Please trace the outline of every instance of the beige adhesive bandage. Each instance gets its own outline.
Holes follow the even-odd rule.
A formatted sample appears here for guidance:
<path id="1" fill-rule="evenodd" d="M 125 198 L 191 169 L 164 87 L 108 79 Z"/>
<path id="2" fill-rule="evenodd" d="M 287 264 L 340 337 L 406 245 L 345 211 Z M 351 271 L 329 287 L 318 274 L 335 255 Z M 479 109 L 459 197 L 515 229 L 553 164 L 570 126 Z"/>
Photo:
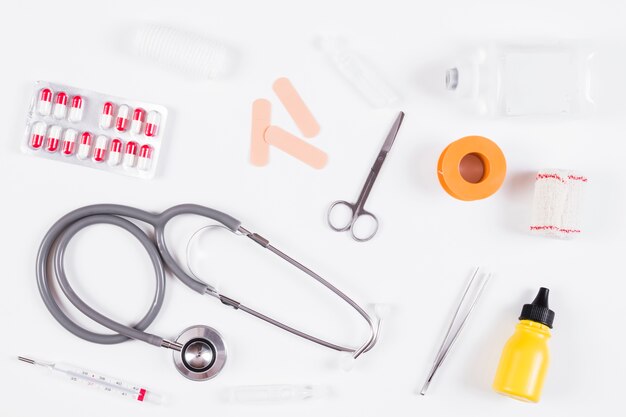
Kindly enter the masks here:
<path id="1" fill-rule="evenodd" d="M 276 126 L 270 126 L 265 132 L 265 139 L 267 143 L 276 147 L 314 168 L 319 169 L 323 168 L 327 164 L 328 157 L 326 153 L 284 130 Z"/>
<path id="2" fill-rule="evenodd" d="M 276 80 L 273 85 L 273 89 L 303 135 L 305 138 L 311 138 L 315 136 L 319 133 L 320 127 L 310 111 L 292 84 L 288 79 L 283 77 Z"/>
<path id="3" fill-rule="evenodd" d="M 265 99 L 258 99 L 253 102 L 252 109 L 252 119 L 250 161 L 254 166 L 265 166 L 269 161 L 269 144 L 265 141 L 264 136 L 265 132 L 270 125 L 271 121 L 271 103 Z"/>

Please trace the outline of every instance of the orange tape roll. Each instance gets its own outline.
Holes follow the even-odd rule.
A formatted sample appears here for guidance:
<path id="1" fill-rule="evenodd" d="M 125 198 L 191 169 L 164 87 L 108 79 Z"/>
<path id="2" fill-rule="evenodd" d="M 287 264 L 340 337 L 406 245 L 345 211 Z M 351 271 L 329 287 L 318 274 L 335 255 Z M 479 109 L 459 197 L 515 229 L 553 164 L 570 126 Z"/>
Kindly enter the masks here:
<path id="1" fill-rule="evenodd" d="M 501 187 L 506 175 L 506 162 L 503 152 L 493 141 L 481 136 L 468 136 L 451 143 L 445 148 L 438 161 L 438 178 L 445 191 L 452 196 L 460 200 L 469 201 L 483 199 L 492 195 Z"/>

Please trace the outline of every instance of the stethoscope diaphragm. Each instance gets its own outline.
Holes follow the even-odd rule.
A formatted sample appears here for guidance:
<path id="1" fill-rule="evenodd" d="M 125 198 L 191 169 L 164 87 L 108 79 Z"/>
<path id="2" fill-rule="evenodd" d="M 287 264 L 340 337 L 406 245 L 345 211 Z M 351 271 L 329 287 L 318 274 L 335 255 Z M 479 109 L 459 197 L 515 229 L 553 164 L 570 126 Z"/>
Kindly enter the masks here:
<path id="1" fill-rule="evenodd" d="M 226 362 L 227 356 L 226 348 L 222 336 L 214 329 L 210 327 L 202 325 L 196 325 L 185 329 L 177 338 L 176 343 L 182 345 L 182 350 L 173 352 L 173 359 L 176 367 L 180 374 L 193 381 L 203 381 L 208 380 L 216 376 L 223 368 Z"/>

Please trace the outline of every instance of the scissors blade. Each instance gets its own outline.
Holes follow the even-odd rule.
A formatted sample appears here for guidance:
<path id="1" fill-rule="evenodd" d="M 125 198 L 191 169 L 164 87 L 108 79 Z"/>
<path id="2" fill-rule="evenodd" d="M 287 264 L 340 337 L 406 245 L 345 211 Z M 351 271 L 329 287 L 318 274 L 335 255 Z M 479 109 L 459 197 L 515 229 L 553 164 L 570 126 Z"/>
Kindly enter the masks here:
<path id="1" fill-rule="evenodd" d="M 394 143 L 398 132 L 403 120 L 404 116 L 404 112 L 400 111 L 398 115 L 390 130 L 384 143 L 381 149 L 381 152 L 389 152 Z"/>

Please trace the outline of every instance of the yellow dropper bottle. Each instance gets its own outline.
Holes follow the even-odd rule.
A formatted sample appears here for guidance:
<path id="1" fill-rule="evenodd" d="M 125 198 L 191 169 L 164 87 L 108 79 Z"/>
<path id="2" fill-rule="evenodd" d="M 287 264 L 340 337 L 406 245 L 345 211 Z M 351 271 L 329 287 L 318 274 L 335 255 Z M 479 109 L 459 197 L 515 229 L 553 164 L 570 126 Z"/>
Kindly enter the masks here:
<path id="1" fill-rule="evenodd" d="M 514 334 L 507 342 L 503 350 L 492 388 L 497 392 L 519 400 L 533 402 L 539 401 L 549 363 L 549 354 L 548 341 L 551 336 L 550 330 L 552 326 L 555 314 L 548 306 L 549 289 L 541 287 L 533 303 L 524 305 Z"/>

